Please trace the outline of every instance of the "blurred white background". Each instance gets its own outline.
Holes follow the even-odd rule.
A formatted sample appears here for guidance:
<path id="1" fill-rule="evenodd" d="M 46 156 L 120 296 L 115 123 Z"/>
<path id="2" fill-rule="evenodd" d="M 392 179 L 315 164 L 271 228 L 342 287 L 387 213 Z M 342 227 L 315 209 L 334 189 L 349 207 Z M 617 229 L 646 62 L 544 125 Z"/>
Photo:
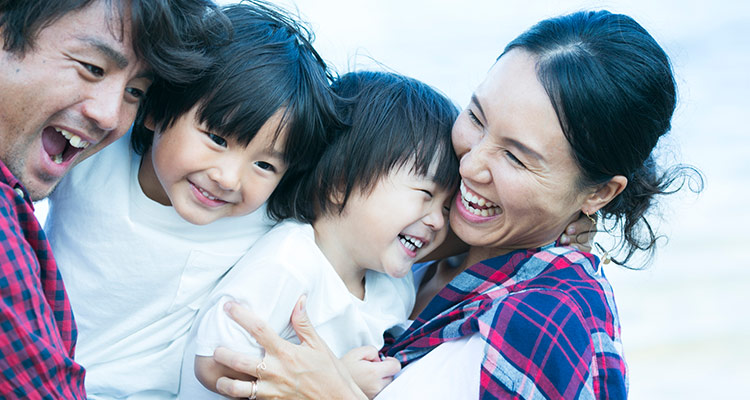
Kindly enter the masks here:
<path id="1" fill-rule="evenodd" d="M 460 106 L 466 105 L 472 92 L 507 42 L 536 22 L 547 17 L 588 8 L 602 8 L 632 16 L 648 30 L 671 55 L 681 95 L 670 138 L 662 145 L 663 159 L 693 164 L 706 175 L 706 188 L 700 195 L 686 194 L 667 197 L 660 207 L 664 217 L 659 230 L 667 236 L 650 267 L 644 271 L 632 271 L 609 265 L 606 270 L 615 290 L 621 318 L 623 339 L 630 372 L 630 393 L 632 399 L 657 399 L 750 398 L 743 385 L 750 379 L 750 367 L 746 362 L 750 354 L 750 293 L 750 261 L 742 255 L 749 238 L 750 214 L 745 208 L 750 194 L 750 130 L 744 116 L 750 114 L 750 1 L 717 1 L 673 0 L 586 1 L 410 0 L 279 0 L 275 3 L 297 10 L 317 34 L 316 49 L 341 74 L 356 68 L 381 68 L 378 63 L 396 72 L 418 78 L 443 91 Z"/>
<path id="2" fill-rule="evenodd" d="M 316 49 L 340 74 L 358 68 L 384 68 L 420 79 L 444 92 L 462 107 L 506 43 L 538 20 L 563 13 L 593 8 L 628 14 L 641 23 L 671 55 L 681 96 L 670 137 L 662 146 L 662 158 L 692 164 L 706 175 L 706 189 L 698 196 L 689 193 L 669 197 L 660 206 L 664 217 L 658 228 L 667 236 L 650 267 L 644 271 L 631 271 L 609 265 L 605 271 L 613 284 L 621 317 L 623 340 L 630 372 L 630 393 L 632 399 L 657 399 L 750 398 L 744 386 L 750 377 L 748 340 L 750 336 L 750 262 L 742 254 L 747 244 L 750 219 L 746 199 L 750 197 L 750 133 L 746 119 L 750 109 L 750 1 L 714 1 L 678 0 L 585 1 L 413 0 L 275 0 L 279 4 L 300 14 L 316 32 Z M 39 213 L 42 218 L 47 208 L 41 203 Z"/>

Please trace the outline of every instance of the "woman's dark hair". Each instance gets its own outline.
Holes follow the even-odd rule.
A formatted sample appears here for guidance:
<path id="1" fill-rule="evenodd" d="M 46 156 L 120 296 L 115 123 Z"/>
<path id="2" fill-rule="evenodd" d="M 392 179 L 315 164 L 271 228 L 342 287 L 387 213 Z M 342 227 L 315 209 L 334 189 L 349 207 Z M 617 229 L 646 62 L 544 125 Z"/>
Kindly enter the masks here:
<path id="1" fill-rule="evenodd" d="M 196 74 L 210 64 L 210 60 L 203 55 L 202 50 L 195 47 L 196 41 L 206 42 L 213 36 L 222 33 L 215 30 L 226 30 L 227 24 L 216 25 L 213 20 L 211 29 L 206 29 L 206 13 L 216 9 L 215 4 L 210 0 L 0 0 L 0 27 L 2 31 L 3 49 L 20 56 L 33 49 L 35 40 L 41 30 L 52 24 L 68 13 L 80 10 L 92 5 L 98 1 L 105 2 L 112 13 L 111 17 L 113 33 L 122 35 L 124 29 L 125 17 L 129 17 L 133 48 L 137 56 L 146 63 L 155 75 L 165 77 L 176 82 L 190 82 Z"/>
<path id="2" fill-rule="evenodd" d="M 143 155 L 152 145 L 154 132 L 145 127 L 144 121 L 148 116 L 153 122 L 157 132 L 162 132 L 195 107 L 197 120 L 213 133 L 247 146 L 266 122 L 278 111 L 282 111 L 282 119 L 276 132 L 277 136 L 286 129 L 283 154 L 288 169 L 269 199 L 267 209 L 270 216 L 280 219 L 288 215 L 293 205 L 290 193 L 303 172 L 312 168 L 325 147 L 327 126 L 335 126 L 337 119 L 330 86 L 331 79 L 324 62 L 311 45 L 313 38 L 309 30 L 293 19 L 282 10 L 266 3 L 255 1 L 222 7 L 223 14 L 230 22 L 233 30 L 221 46 L 206 45 L 205 52 L 214 62 L 190 85 L 178 84 L 158 78 L 152 85 L 136 119 L 131 139 L 134 150 Z"/>
<path id="3" fill-rule="evenodd" d="M 623 233 L 616 248 L 625 253 L 624 259 L 615 260 L 619 265 L 627 262 L 637 250 L 645 250 L 652 256 L 657 237 L 646 217 L 656 195 L 675 193 L 681 186 L 674 190 L 674 182 L 696 177 L 700 191 L 702 177 L 694 167 L 678 165 L 662 171 L 658 168 L 653 152 L 658 140 L 670 130 L 670 123 L 676 104 L 676 85 L 668 56 L 650 34 L 630 17 L 603 11 L 585 11 L 542 21 L 508 44 L 503 54 L 515 49 L 521 49 L 534 55 L 537 60 L 537 74 L 550 99 L 582 175 L 580 182 L 581 188 L 601 185 L 616 175 L 625 176 L 629 181 L 623 192 L 600 210 L 603 219 L 614 223 L 613 229 L 619 227 Z"/>
<path id="4" fill-rule="evenodd" d="M 336 212 L 341 213 L 353 192 L 360 191 L 366 194 L 372 191 L 380 179 L 386 176 L 395 168 L 410 166 L 414 173 L 428 177 L 443 189 L 452 190 L 458 185 L 458 162 L 451 143 L 451 129 L 459 111 L 451 101 L 431 87 L 414 79 L 391 73 L 362 71 L 345 74 L 333 83 L 333 90 L 338 97 L 337 108 L 342 124 L 330 130 L 332 139 L 315 168 L 301 184 L 296 197 L 296 213 L 290 216 L 310 223 L 321 215 Z M 430 168 L 434 164 L 438 165 L 432 176 Z"/>

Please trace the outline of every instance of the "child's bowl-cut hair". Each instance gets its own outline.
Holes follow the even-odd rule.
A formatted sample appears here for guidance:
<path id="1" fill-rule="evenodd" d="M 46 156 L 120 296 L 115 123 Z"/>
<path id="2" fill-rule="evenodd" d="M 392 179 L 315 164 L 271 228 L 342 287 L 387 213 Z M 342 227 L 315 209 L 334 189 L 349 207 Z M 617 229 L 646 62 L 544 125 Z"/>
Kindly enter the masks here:
<path id="1" fill-rule="evenodd" d="M 429 86 L 414 79 L 392 73 L 363 71 L 348 73 L 333 83 L 333 90 L 338 97 L 337 108 L 342 124 L 331 130 L 332 143 L 327 147 L 310 178 L 305 180 L 297 197 L 297 218 L 310 223 L 321 215 L 333 212 L 342 212 L 353 192 L 369 193 L 381 179 L 387 176 L 394 168 L 411 167 L 413 172 L 430 178 L 443 189 L 454 190 L 458 183 L 458 162 L 451 143 L 451 132 L 453 124 L 458 115 L 458 109 L 449 99 Z M 430 176 L 432 164 L 438 165 L 434 175 Z"/>
<path id="2" fill-rule="evenodd" d="M 145 119 L 150 117 L 158 133 L 173 125 L 177 119 L 198 105 L 197 118 L 211 132 L 247 146 L 268 119 L 281 109 L 284 114 L 276 136 L 286 129 L 287 135 L 284 144 L 284 159 L 288 166 L 287 171 L 268 201 L 268 214 L 278 219 L 288 214 L 292 206 L 290 193 L 302 173 L 312 168 L 325 147 L 327 126 L 337 126 L 336 112 L 329 85 L 331 81 L 326 65 L 311 44 L 313 37 L 310 31 L 279 8 L 259 1 L 250 1 L 244 3 L 225 6 L 221 10 L 231 23 L 233 30 L 221 46 L 206 46 L 205 52 L 212 60 L 212 66 L 208 68 L 190 85 L 179 85 L 157 79 L 149 90 L 133 129 L 132 146 L 138 154 L 145 154 L 152 144 L 154 132 L 144 126 Z M 218 24 L 221 19 L 214 15 L 207 18 L 216 18 Z"/>

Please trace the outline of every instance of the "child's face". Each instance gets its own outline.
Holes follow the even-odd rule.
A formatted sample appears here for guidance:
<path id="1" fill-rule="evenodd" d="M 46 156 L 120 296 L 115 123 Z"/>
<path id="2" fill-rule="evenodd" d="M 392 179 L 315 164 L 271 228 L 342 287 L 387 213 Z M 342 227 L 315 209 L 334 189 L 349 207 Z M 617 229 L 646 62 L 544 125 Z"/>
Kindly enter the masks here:
<path id="1" fill-rule="evenodd" d="M 401 168 L 395 169 L 386 177 L 380 180 L 370 194 L 354 194 L 347 203 L 343 213 L 340 217 L 341 237 L 347 242 L 350 253 L 358 266 L 386 273 L 394 277 L 402 277 L 407 274 L 414 262 L 425 256 L 437 247 L 445 238 L 447 231 L 448 200 L 452 193 L 441 188 L 430 179 L 411 172 L 411 164 Z"/>
<path id="2" fill-rule="evenodd" d="M 225 217 L 240 216 L 248 214 L 259 208 L 269 197 L 286 171 L 286 165 L 282 156 L 285 131 L 280 134 L 273 148 L 272 143 L 283 113 L 281 109 L 265 123 L 246 148 L 231 139 L 227 140 L 206 130 L 196 119 L 196 107 L 182 116 L 170 127 L 160 134 L 155 134 L 150 154 L 145 155 L 142 163 L 152 162 L 153 174 L 139 174 L 141 185 L 148 197 L 163 204 L 172 205 L 182 218 L 194 224 L 204 225 Z M 141 171 L 147 169 L 148 165 L 141 165 Z"/>

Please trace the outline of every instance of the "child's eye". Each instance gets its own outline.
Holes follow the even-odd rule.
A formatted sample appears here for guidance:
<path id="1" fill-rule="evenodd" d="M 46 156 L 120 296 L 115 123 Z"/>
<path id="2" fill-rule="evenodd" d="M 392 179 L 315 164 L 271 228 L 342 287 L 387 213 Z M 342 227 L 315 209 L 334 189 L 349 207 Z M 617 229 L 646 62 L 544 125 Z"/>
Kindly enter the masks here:
<path id="1" fill-rule="evenodd" d="M 271 164 L 263 161 L 259 161 L 255 162 L 255 165 L 264 170 L 270 171 L 272 172 L 276 172 L 276 168 Z"/>
<path id="2" fill-rule="evenodd" d="M 430 198 L 434 197 L 433 196 L 433 193 L 428 190 L 422 189 L 419 190 L 424 193 Z"/>
<path id="3" fill-rule="evenodd" d="M 207 133 L 208 137 L 215 143 L 220 146 L 225 147 L 226 147 L 227 143 L 225 139 L 220 136 L 211 133 Z"/>

